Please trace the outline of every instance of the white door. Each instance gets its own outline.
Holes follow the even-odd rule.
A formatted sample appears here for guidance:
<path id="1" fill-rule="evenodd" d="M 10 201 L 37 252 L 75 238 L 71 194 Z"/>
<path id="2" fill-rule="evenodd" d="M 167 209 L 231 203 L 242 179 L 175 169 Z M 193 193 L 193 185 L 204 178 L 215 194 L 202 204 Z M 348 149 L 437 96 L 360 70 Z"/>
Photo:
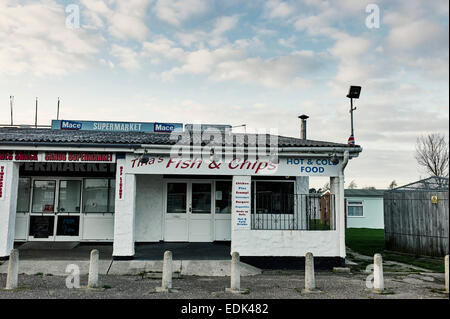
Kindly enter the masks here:
<path id="1" fill-rule="evenodd" d="M 165 232 L 164 241 L 170 241 L 199 242 L 209 242 L 213 240 L 212 195 L 212 182 L 208 181 L 168 181 L 165 185 L 166 200 L 165 225 Z"/>

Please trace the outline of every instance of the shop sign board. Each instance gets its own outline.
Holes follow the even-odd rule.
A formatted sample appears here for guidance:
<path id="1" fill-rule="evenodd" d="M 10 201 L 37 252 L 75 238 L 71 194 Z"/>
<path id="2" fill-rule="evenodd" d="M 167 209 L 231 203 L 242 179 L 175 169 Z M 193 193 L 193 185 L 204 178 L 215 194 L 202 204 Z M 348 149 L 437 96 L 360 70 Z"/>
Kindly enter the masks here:
<path id="1" fill-rule="evenodd" d="M 233 179 L 233 192 L 232 196 L 233 200 L 233 223 L 234 229 L 250 229 L 251 195 L 251 178 L 248 176 L 235 176 Z"/>
<path id="2" fill-rule="evenodd" d="M 0 161 L 25 162 L 57 162 L 80 163 L 115 163 L 115 154 L 113 153 L 82 152 L 58 152 L 22 151 L 5 151 L 1 150 L 0 153 Z"/>
<path id="3" fill-rule="evenodd" d="M 209 175 L 242 175 L 253 176 L 257 175 L 276 176 L 338 176 L 341 163 L 335 164 L 331 163 L 330 159 L 324 158 L 304 158 L 298 157 L 280 158 L 278 163 L 274 163 L 269 160 L 259 159 L 261 160 L 236 158 L 226 162 L 220 161 L 216 162 L 209 159 L 196 158 L 186 159 L 175 157 L 152 155 L 147 163 L 140 163 L 139 156 L 132 154 L 128 154 L 126 158 L 125 168 L 125 172 L 132 174 L 176 174 Z"/>
<path id="4" fill-rule="evenodd" d="M 149 122 L 127 122 L 105 121 L 93 121 L 71 120 L 52 120 L 52 129 L 56 130 L 77 131 L 95 131 L 118 132 L 163 132 L 167 133 L 174 132 L 183 132 L 183 123 L 171 123 Z"/>

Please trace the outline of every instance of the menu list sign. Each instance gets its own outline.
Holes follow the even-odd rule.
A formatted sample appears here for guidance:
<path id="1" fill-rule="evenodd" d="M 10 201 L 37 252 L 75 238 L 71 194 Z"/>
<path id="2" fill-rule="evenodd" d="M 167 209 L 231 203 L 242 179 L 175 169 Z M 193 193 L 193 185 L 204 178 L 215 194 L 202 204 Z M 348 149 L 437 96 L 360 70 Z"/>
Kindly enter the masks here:
<path id="1" fill-rule="evenodd" d="M 250 229 L 251 205 L 251 178 L 248 176 L 235 176 L 233 179 L 233 204 L 234 212 L 233 217 L 234 229 Z"/>

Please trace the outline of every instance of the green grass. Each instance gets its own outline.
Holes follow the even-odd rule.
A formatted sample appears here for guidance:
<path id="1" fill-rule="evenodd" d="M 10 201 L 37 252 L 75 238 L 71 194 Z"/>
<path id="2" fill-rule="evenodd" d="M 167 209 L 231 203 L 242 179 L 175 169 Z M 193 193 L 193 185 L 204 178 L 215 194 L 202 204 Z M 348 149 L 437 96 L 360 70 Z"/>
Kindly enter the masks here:
<path id="1" fill-rule="evenodd" d="M 346 245 L 354 251 L 360 254 L 368 256 L 372 256 L 376 253 L 381 253 L 384 259 L 390 261 L 394 261 L 412 265 L 434 271 L 435 272 L 444 272 L 444 258 L 439 259 L 403 254 L 396 254 L 392 252 L 385 252 L 384 229 L 355 228 L 346 229 Z"/>
<path id="2" fill-rule="evenodd" d="M 369 256 L 372 256 L 376 253 L 381 253 L 385 248 L 384 233 L 383 229 L 352 228 L 351 228 L 346 229 L 346 245 L 351 249 L 358 253 Z"/>

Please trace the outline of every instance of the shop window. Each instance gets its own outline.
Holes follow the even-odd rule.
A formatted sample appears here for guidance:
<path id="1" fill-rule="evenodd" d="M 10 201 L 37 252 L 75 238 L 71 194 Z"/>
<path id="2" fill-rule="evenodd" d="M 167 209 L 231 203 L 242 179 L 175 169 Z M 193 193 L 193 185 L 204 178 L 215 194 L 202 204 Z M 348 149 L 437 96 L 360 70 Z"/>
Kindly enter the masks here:
<path id="1" fill-rule="evenodd" d="M 18 192 L 17 205 L 16 211 L 19 212 L 29 212 L 31 189 L 31 179 L 27 177 L 20 177 L 19 180 Z"/>
<path id="2" fill-rule="evenodd" d="M 363 209 L 363 205 L 362 201 L 349 201 L 348 204 L 347 211 L 348 217 L 363 217 L 364 215 Z"/>
<path id="3" fill-rule="evenodd" d="M 230 181 L 216 181 L 215 205 L 216 213 L 217 214 L 231 214 L 232 189 L 232 182 Z"/>
<path id="4" fill-rule="evenodd" d="M 61 213 L 79 213 L 80 211 L 81 184 L 81 180 L 61 180 L 59 190 L 59 200 L 58 211 Z"/>
<path id="5" fill-rule="evenodd" d="M 256 214 L 294 214 L 294 182 L 288 182 L 256 181 L 255 194 Z"/>
<path id="6" fill-rule="evenodd" d="M 114 185 L 114 179 L 84 179 L 83 196 L 83 213 L 114 213 L 114 202 L 115 198 Z"/>
<path id="7" fill-rule="evenodd" d="M 113 213 L 115 210 L 115 179 L 110 179 L 109 188 L 109 197 L 108 212 L 109 212 Z"/>
<path id="8" fill-rule="evenodd" d="M 179 214 L 182 213 L 186 213 L 187 186 L 187 183 L 167 183 L 167 213 L 175 213 Z"/>
<path id="9" fill-rule="evenodd" d="M 52 180 L 48 181 L 38 180 L 34 180 L 33 191 L 32 211 L 39 213 L 54 213 L 55 192 L 56 186 L 56 181 Z"/>

